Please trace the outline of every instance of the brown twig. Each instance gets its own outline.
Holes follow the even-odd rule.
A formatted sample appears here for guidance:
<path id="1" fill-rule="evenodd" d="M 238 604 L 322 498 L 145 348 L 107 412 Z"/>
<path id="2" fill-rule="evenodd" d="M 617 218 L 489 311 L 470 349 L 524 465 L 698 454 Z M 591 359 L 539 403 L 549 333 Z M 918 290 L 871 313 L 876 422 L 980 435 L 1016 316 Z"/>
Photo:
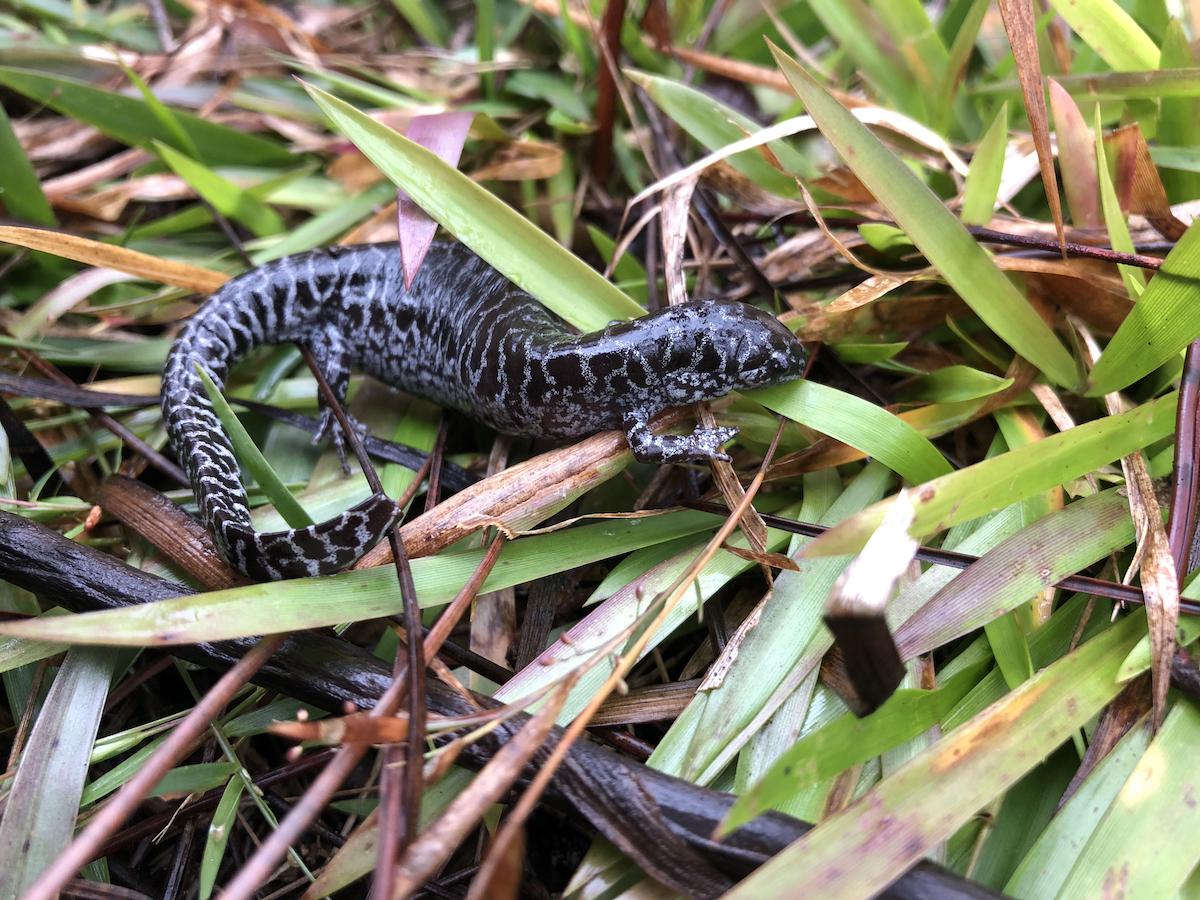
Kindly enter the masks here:
<path id="1" fill-rule="evenodd" d="M 619 76 L 616 61 L 621 48 L 620 41 L 621 26 L 625 16 L 626 0 L 608 0 L 602 20 L 600 38 L 606 51 L 600 54 L 600 60 L 595 113 L 597 125 L 593 146 L 591 172 L 598 185 L 603 186 L 611 169 L 613 152 L 612 147 L 616 106 L 616 81 Z"/>
<path id="2" fill-rule="evenodd" d="M 367 744 L 352 743 L 341 746 L 330 763 L 317 777 L 300 798 L 291 811 L 282 820 L 222 892 L 223 900 L 248 900 L 270 876 L 291 845 L 299 839 L 310 823 L 323 813 L 330 799 L 354 770 L 369 748 Z M 393 715 L 407 689 L 407 677 L 392 680 L 392 682 L 368 714 L 371 718 Z"/>
<path id="3" fill-rule="evenodd" d="M 1067 241 L 1063 246 L 1068 257 L 1080 257 L 1153 270 L 1161 269 L 1163 259 L 1143 253 L 1127 253 L 1104 246 L 1098 246 Z M 986 243 L 1028 248 L 1042 251 L 1055 257 L 1061 257 L 1058 241 L 1033 236 L 1001 231 L 984 226 L 967 226 L 967 230 L 980 241 Z M 828 225 L 855 228 L 865 224 L 876 224 L 898 227 L 894 221 L 887 219 L 844 217 L 833 216 L 824 218 Z M 783 221 L 794 221 L 812 222 L 812 217 L 807 213 L 799 212 L 784 217 Z M 1169 244 L 1166 249 L 1174 246 Z"/>
<path id="4" fill-rule="evenodd" d="M 410 563 L 397 525 L 391 529 L 388 536 L 401 593 L 406 631 L 409 732 L 403 786 L 403 829 L 398 838 L 396 850 L 402 850 L 414 836 L 419 818 L 420 800 L 423 788 L 423 748 L 425 737 L 425 670 L 420 613 Z M 309 347 L 301 346 L 302 357 L 313 373 L 323 402 L 335 414 L 345 439 L 350 443 L 372 491 L 382 493 L 382 485 L 356 430 L 326 379 Z M 398 661 L 394 676 L 400 681 L 401 675 Z"/>
<path id="5" fill-rule="evenodd" d="M 1108 248 L 1069 242 L 1064 242 L 1063 246 L 1067 256 L 1089 258 L 1141 268 L 1155 270 L 1161 268 L 1163 259 L 1146 255 L 1125 253 Z M 1031 236 L 1002 232 L 981 226 L 969 226 L 968 231 L 982 242 L 1033 248 L 1057 254 L 1059 249 L 1059 243 Z"/>

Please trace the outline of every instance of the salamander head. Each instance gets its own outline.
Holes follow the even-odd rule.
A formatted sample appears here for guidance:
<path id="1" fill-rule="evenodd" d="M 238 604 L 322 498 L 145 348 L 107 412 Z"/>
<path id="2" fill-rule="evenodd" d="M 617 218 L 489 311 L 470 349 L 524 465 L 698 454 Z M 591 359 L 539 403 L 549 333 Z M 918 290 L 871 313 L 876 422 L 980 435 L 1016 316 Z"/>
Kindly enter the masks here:
<path id="1" fill-rule="evenodd" d="M 697 340 L 708 345 L 701 358 L 720 360 L 719 368 L 727 383 L 727 390 L 760 387 L 777 384 L 802 377 L 807 359 L 805 347 L 788 328 L 771 315 L 751 305 L 736 301 L 710 300 L 696 304 L 697 313 L 701 318 Z"/>
<path id="2" fill-rule="evenodd" d="M 803 377 L 807 356 L 804 345 L 773 316 L 746 303 L 724 300 L 699 300 L 659 310 L 639 319 L 616 324 L 586 337 L 596 383 L 609 386 L 613 395 L 607 402 L 615 410 L 639 409 L 645 413 L 721 397 L 732 391 L 773 385 Z"/>

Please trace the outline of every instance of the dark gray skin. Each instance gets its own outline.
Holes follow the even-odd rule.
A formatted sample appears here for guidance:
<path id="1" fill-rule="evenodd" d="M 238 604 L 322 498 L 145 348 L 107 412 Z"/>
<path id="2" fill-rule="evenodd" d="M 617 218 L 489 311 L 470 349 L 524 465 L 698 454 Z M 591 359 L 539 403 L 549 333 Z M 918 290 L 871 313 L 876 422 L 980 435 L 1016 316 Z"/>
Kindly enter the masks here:
<path id="1" fill-rule="evenodd" d="M 351 564 L 386 534 L 400 513 L 393 501 L 378 493 L 339 516 L 307 528 L 268 533 L 254 532 L 235 457 L 195 370 L 202 365 L 220 387 L 238 360 L 259 345 L 295 342 L 310 345 L 338 398 L 344 397 L 351 369 L 358 368 L 393 386 L 463 412 L 506 434 L 569 439 L 612 428 L 623 428 L 636 459 L 658 463 L 728 459 L 720 446 L 737 432 L 730 428 L 698 428 L 688 435 L 654 436 L 646 423 L 661 410 L 720 397 L 733 390 L 776 384 L 801 376 L 807 358 L 802 344 L 775 318 L 747 304 L 731 301 L 696 301 L 581 336 L 461 244 L 434 243 L 410 290 L 405 290 L 396 244 L 330 248 L 276 260 L 228 282 L 187 322 L 169 353 L 163 376 L 162 407 L 170 440 L 191 481 L 203 520 L 226 560 L 245 575 L 261 580 L 331 574 Z M 329 410 L 323 410 L 323 430 L 342 451 L 342 437 Z"/>

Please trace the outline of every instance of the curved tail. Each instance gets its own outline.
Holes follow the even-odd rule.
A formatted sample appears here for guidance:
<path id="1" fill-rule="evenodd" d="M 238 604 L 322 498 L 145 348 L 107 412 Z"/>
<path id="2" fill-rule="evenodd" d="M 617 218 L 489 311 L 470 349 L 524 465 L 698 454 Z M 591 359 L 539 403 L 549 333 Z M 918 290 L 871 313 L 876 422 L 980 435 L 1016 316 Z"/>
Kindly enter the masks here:
<path id="1" fill-rule="evenodd" d="M 221 529 L 218 542 L 227 561 L 238 570 L 255 580 L 274 580 L 332 574 L 348 567 L 379 541 L 397 521 L 401 509 L 385 493 L 377 493 L 338 516 L 307 527 L 273 532 L 260 532 L 230 524 Z"/>
<path id="2" fill-rule="evenodd" d="M 354 562 L 385 536 L 401 514 L 396 503 L 380 492 L 338 516 L 308 527 L 267 533 L 255 532 L 235 455 L 195 369 L 199 361 L 220 388 L 233 362 L 261 340 L 231 312 L 214 303 L 189 320 L 168 356 L 162 378 L 162 408 L 169 439 L 190 481 L 203 522 L 228 564 L 256 581 L 333 574 Z"/>

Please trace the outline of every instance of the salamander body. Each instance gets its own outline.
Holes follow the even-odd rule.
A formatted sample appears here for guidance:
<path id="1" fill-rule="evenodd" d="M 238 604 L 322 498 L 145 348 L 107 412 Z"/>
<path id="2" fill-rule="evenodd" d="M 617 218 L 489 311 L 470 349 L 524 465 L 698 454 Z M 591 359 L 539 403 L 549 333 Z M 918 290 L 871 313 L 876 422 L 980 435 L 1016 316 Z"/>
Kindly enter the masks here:
<path id="1" fill-rule="evenodd" d="M 612 428 L 624 429 L 637 459 L 660 462 L 726 458 L 720 446 L 736 433 L 729 428 L 697 429 L 689 435 L 654 436 L 646 422 L 663 409 L 720 397 L 732 390 L 774 384 L 799 377 L 806 361 L 804 347 L 776 318 L 736 301 L 693 301 L 581 336 L 461 244 L 434 243 L 409 290 L 405 288 L 396 244 L 336 247 L 278 259 L 226 283 L 187 322 L 169 352 L 163 376 L 162 406 L 169 438 L 191 482 L 203 520 L 229 564 L 260 581 L 332 573 L 349 565 L 384 536 L 399 514 L 394 501 L 379 493 L 333 519 L 306 528 L 267 533 L 254 532 L 236 460 L 196 372 L 201 365 L 220 387 L 238 359 L 259 345 L 296 342 L 310 346 L 337 397 L 344 397 L 351 369 L 360 369 L 393 386 L 463 412 L 506 434 L 568 439 Z M 341 436 L 329 410 L 323 410 L 323 431 L 341 445 Z"/>

